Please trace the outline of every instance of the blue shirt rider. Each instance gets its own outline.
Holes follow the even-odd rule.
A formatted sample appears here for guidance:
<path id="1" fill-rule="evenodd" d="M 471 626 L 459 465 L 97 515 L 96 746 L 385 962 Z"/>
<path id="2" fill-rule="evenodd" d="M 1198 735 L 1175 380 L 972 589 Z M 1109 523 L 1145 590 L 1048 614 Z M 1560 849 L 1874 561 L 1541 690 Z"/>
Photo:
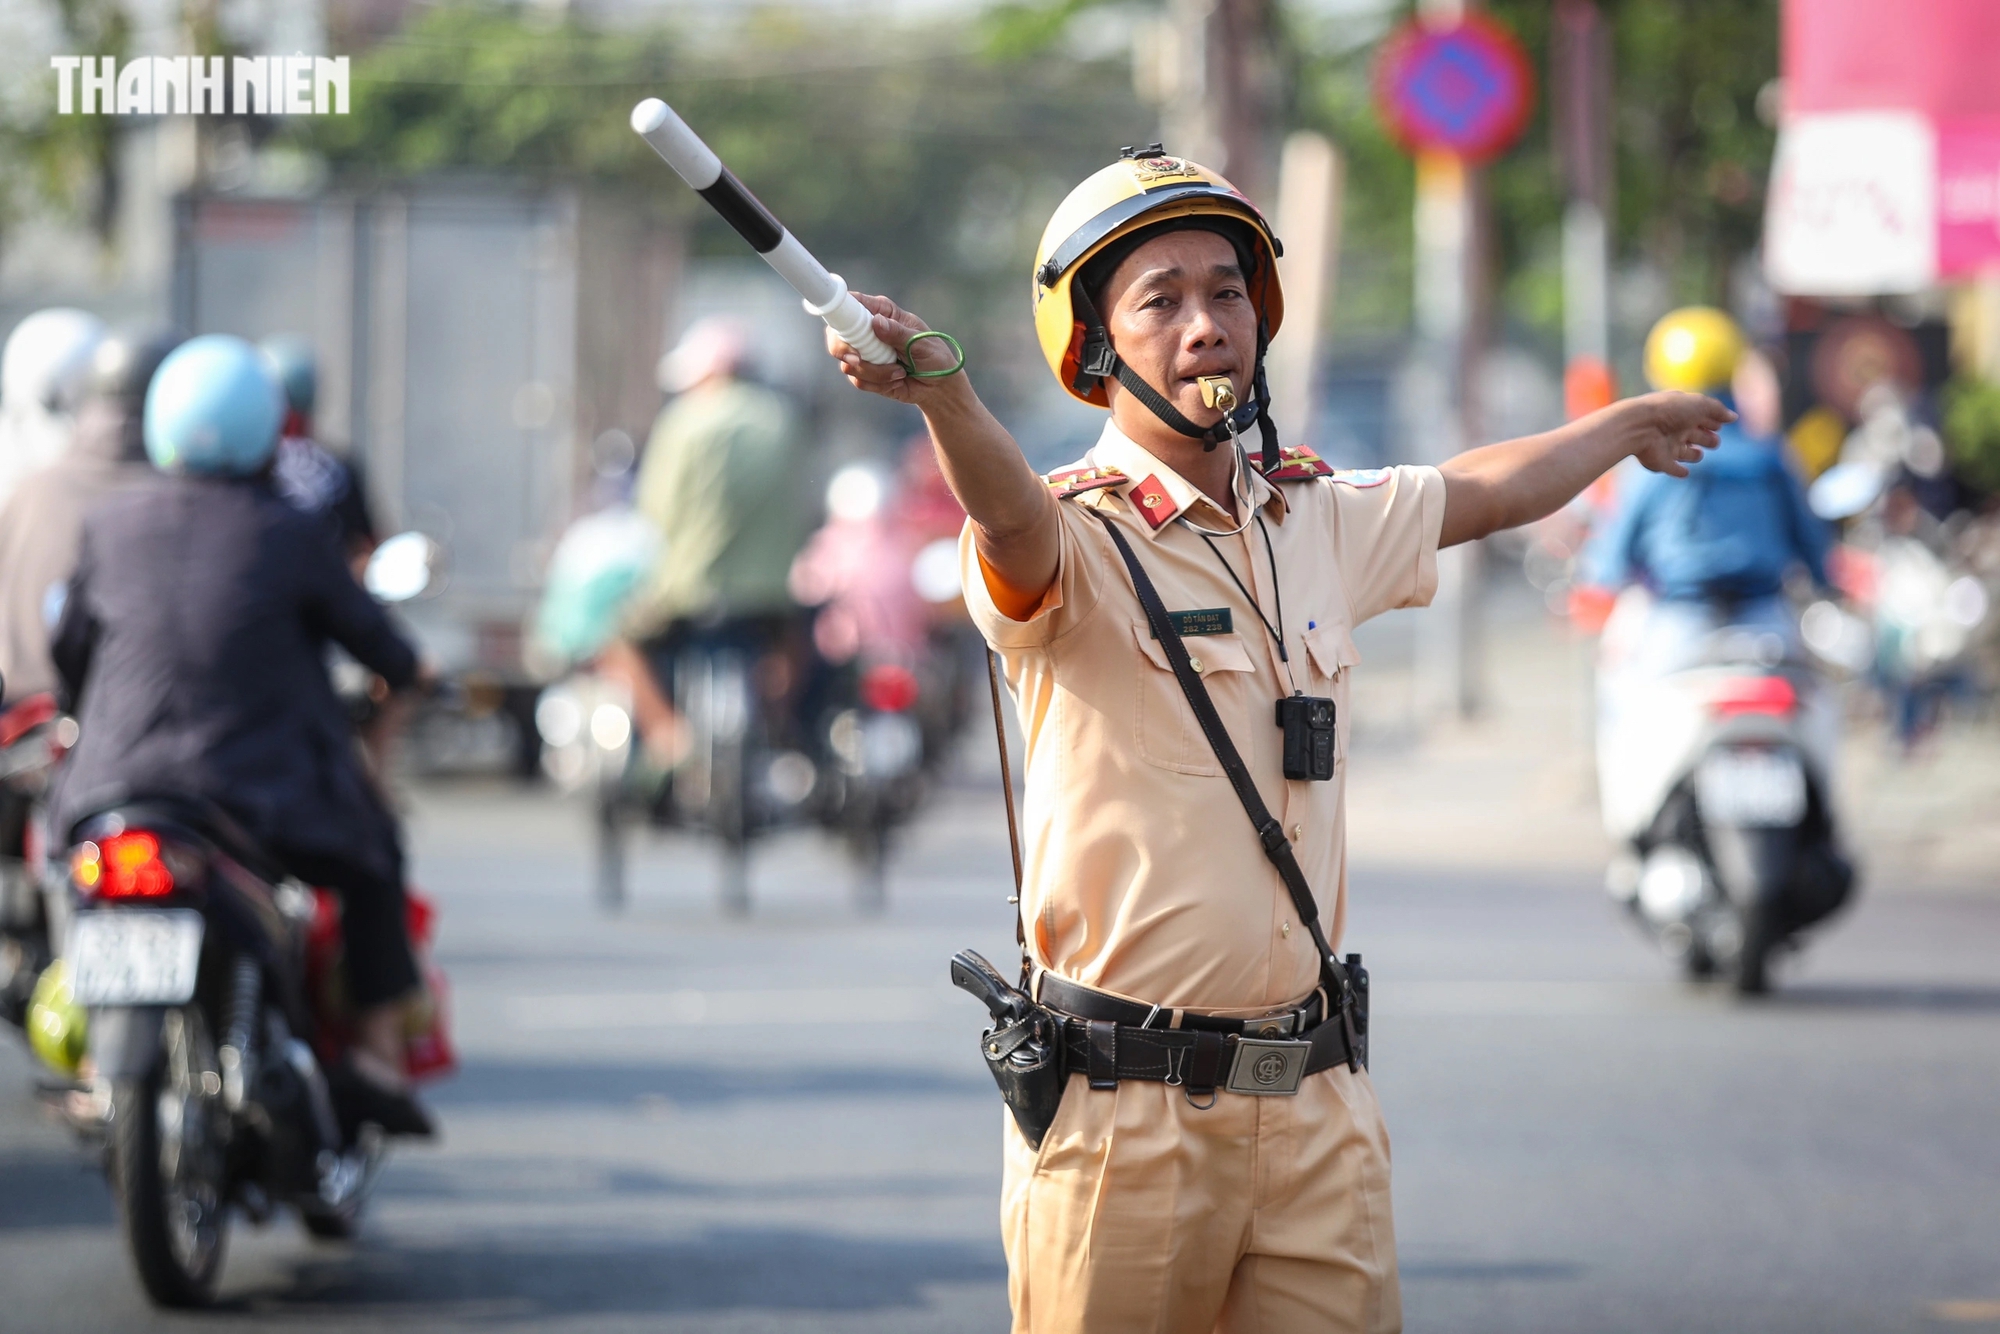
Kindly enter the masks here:
<path id="1" fill-rule="evenodd" d="M 1775 598 L 1782 592 L 1786 575 L 1799 565 L 1822 587 L 1827 585 L 1828 529 L 1807 505 L 1804 489 L 1788 464 L 1778 432 L 1777 383 L 1769 363 L 1756 352 L 1743 353 L 1733 373 L 1737 393 L 1717 392 L 1715 396 L 1741 411 L 1740 421 L 1722 427 L 1719 447 L 1693 465 L 1686 481 L 1651 472 L 1622 478 L 1615 515 L 1593 541 L 1585 559 L 1592 583 L 1614 588 L 1640 582 L 1662 601 L 1716 603 L 1739 606 Z"/>

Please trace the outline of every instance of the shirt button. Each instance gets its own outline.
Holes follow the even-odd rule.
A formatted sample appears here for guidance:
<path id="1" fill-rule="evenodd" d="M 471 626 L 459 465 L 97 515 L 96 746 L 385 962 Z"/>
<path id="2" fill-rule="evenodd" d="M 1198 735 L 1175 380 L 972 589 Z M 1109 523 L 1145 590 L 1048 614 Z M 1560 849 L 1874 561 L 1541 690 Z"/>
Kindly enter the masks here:
<path id="1" fill-rule="evenodd" d="M 1197 657 L 1190 656 L 1190 667 L 1198 674 L 1204 672 L 1204 667 L 1202 661 Z"/>
<path id="2" fill-rule="evenodd" d="M 1303 829 L 1302 823 L 1295 823 L 1291 828 L 1289 832 L 1290 841 L 1295 843 L 1299 842 L 1302 837 Z"/>
<path id="3" fill-rule="evenodd" d="M 1291 928 L 1288 921 L 1281 923 L 1281 936 L 1285 938 L 1289 938 Z"/>

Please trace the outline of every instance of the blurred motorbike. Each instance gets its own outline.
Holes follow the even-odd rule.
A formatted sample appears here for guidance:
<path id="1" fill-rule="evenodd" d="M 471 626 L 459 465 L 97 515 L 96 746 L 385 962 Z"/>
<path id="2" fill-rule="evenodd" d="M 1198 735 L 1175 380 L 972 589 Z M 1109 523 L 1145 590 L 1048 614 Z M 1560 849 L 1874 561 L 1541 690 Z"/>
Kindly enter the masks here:
<path id="1" fill-rule="evenodd" d="M 759 833 L 809 818 L 843 841 L 856 868 L 854 897 L 862 911 L 880 910 L 893 833 L 912 817 L 971 706 L 978 639 L 961 613 L 954 539 L 964 514 L 913 466 L 890 510 L 882 477 L 869 465 L 841 468 L 828 488 L 828 518 L 792 566 L 792 595 L 810 611 L 810 643 L 777 622 L 689 627 L 651 665 L 681 728 L 680 753 L 666 766 L 645 754 L 636 733 L 631 685 L 595 664 L 611 642 L 618 606 L 658 557 L 658 538 L 630 511 L 607 510 L 578 521 L 557 548 L 536 639 L 563 661 L 582 664 L 544 691 L 536 710 L 545 770 L 560 786 L 592 797 L 597 898 L 613 910 L 625 900 L 628 831 L 641 824 L 706 830 L 724 845 L 722 906 L 730 914 L 748 911 L 747 851 Z M 927 441 L 917 462 L 930 462 Z"/>
<path id="2" fill-rule="evenodd" d="M 1948 697 L 1974 690 L 1972 661 L 1991 605 L 1985 586 L 1977 577 L 1948 563 L 1923 542 L 1911 537 L 1890 537 L 1875 551 L 1875 670 L 1888 702 L 1897 737 L 1909 750 L 1935 730 Z"/>
<path id="3" fill-rule="evenodd" d="M 718 895 L 724 913 L 738 917 L 750 911 L 748 865 L 751 842 L 794 816 L 812 788 L 812 763 L 789 741 L 786 708 L 799 656 L 782 617 L 739 621 L 725 620 L 696 631 L 654 657 L 653 669 L 682 723 L 685 749 L 678 762 L 644 791 L 644 777 L 629 765 L 618 795 L 638 795 L 644 803 L 640 813 L 657 826 L 688 828 L 714 836 L 724 854 Z M 600 822 L 608 837 L 619 837 L 619 820 L 633 811 L 635 803 L 613 802 Z"/>
<path id="4" fill-rule="evenodd" d="M 789 706 L 800 674 L 798 649 L 786 617 L 719 617 L 708 623 L 685 623 L 644 655 L 616 637 L 618 618 L 626 600 L 659 558 L 658 532 L 633 510 L 615 506 L 577 520 L 556 547 L 534 637 L 539 650 L 568 669 L 541 694 L 534 709 L 543 769 L 565 791 L 587 793 L 590 800 L 596 897 L 606 910 L 618 911 L 627 899 L 628 841 L 640 826 L 693 829 L 714 836 L 724 852 L 719 897 L 723 912 L 737 917 L 749 912 L 748 861 L 751 844 L 762 834 L 797 817 L 814 784 L 814 767 L 794 738 Z M 677 729 L 677 752 L 668 764 L 647 755 L 636 734 L 632 678 L 636 673 L 670 705 Z M 600 654 L 622 652 L 624 673 L 604 669 Z"/>
<path id="5" fill-rule="evenodd" d="M 969 684 L 976 666 L 977 638 L 946 624 L 933 629 L 914 667 L 901 661 L 857 659 L 831 670 L 831 680 L 814 731 L 818 763 L 812 807 L 815 820 L 841 840 L 855 869 L 854 898 L 864 912 L 878 912 L 885 906 L 886 870 L 895 835 L 918 811 L 934 780 L 937 769 L 969 715 Z"/>
<path id="6" fill-rule="evenodd" d="M 1982 689 L 1979 655 L 1989 634 L 1995 564 L 1991 521 L 1963 515 L 1939 524 L 1924 511 L 1910 487 L 1902 483 L 1910 468 L 1866 456 L 1838 464 L 1815 484 L 1811 500 L 1822 517 L 1858 520 L 1831 560 L 1836 581 L 1867 620 L 1820 603 L 1807 610 L 1801 626 L 1807 642 L 1822 656 L 1857 674 L 1869 674 L 1880 692 L 1897 739 L 1906 751 L 1914 749 L 1935 729 L 1949 698 L 1976 695 Z"/>
<path id="7" fill-rule="evenodd" d="M 43 802 L 53 769 L 76 738 L 76 721 L 61 712 L 53 694 L 41 693 L 24 698 L 0 713 L 0 1018 L 17 1027 L 24 1027 L 33 988 L 60 945 L 56 924 L 60 918 L 59 896 L 52 895 L 47 880 L 47 831 L 42 820 Z"/>
<path id="8" fill-rule="evenodd" d="M 295 1209 L 311 1235 L 331 1239 L 352 1237 L 385 1151 L 378 1129 L 341 1118 L 329 1077 L 345 1047 L 338 979 L 339 915 L 334 897 L 291 881 L 222 813 L 197 802 L 151 799 L 101 812 L 79 827 L 68 865 L 74 912 L 63 957 L 41 998 L 47 1028 L 61 1022 L 83 1033 L 54 1037 L 88 1060 L 89 1077 L 67 1091 L 61 1107 L 79 1134 L 101 1144 L 131 1257 L 147 1295 L 161 1306 L 200 1306 L 211 1300 L 220 1270 L 231 1208 L 262 1224 L 283 1204 Z M 433 1024 L 409 1061 L 413 1077 L 439 1073 L 452 1063 L 440 1025 Z M 413 923 L 426 939 L 430 908 L 413 896 Z"/>
<path id="9" fill-rule="evenodd" d="M 1851 897 L 1855 872 L 1840 848 L 1830 781 L 1838 735 L 1838 705 L 1816 667 L 1767 626 L 1729 624 L 1727 615 L 1669 670 L 1656 674 L 1620 657 L 1630 650 L 1651 608 L 1642 590 L 1623 594 L 1606 630 L 1598 745 L 1600 792 L 1606 829 L 1622 846 L 1607 875 L 1607 889 L 1692 979 L 1720 975 L 1742 995 L 1767 991 L 1773 953 L 1795 944 L 1803 931 L 1838 911 Z"/>
<path id="10" fill-rule="evenodd" d="M 827 488 L 828 519 L 794 560 L 790 588 L 800 604 L 813 608 L 812 631 L 818 685 L 806 694 L 819 770 L 813 805 L 818 822 L 841 839 L 856 870 L 855 896 L 862 911 L 878 911 L 884 906 L 886 865 L 895 831 L 913 817 L 970 709 L 974 634 L 963 612 L 955 535 L 964 516 L 937 476 L 928 439 L 918 439 L 906 453 L 902 477 L 892 491 L 874 467 L 860 463 L 838 470 Z"/>
<path id="11" fill-rule="evenodd" d="M 336 1082 L 351 1020 L 341 983 L 338 898 L 290 879 L 224 812 L 198 800 L 153 796 L 97 812 L 74 830 L 65 883 L 69 921 L 61 954 L 35 988 L 31 1037 L 46 1062 L 80 1078 L 48 1090 L 79 1135 L 102 1146 L 130 1254 L 147 1296 L 164 1307 L 200 1306 L 211 1300 L 221 1267 L 232 1208 L 261 1223 L 289 1205 L 316 1238 L 352 1237 L 385 1150 L 378 1128 L 341 1115 Z M 433 1008 L 406 1048 L 406 1068 L 414 1079 L 443 1073 L 453 1062 L 440 1008 L 442 977 L 426 967 Z M 422 959 L 435 911 L 414 892 L 410 898 L 410 933 Z M 430 582 L 428 576 L 366 583 L 385 601 L 414 597 Z"/>

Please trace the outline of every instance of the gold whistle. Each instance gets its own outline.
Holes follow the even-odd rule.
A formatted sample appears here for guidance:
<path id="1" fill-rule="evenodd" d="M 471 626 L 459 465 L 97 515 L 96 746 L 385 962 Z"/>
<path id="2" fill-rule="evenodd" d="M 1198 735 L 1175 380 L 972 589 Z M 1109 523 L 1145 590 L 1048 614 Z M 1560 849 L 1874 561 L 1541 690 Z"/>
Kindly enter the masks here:
<path id="1" fill-rule="evenodd" d="M 1229 412 L 1237 405 L 1237 398 L 1231 382 L 1227 375 L 1196 376 L 1205 406 Z"/>

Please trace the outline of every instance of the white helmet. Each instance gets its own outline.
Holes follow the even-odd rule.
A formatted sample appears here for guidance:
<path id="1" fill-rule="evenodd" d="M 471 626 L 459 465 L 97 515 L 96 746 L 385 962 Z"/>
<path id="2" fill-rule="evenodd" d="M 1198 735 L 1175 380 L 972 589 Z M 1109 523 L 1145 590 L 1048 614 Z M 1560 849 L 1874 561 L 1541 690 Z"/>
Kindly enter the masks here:
<path id="1" fill-rule="evenodd" d="M 12 331 L 0 356 L 0 403 L 13 410 L 34 403 L 47 415 L 74 409 L 85 382 L 94 351 L 106 328 L 95 316 L 73 308 L 48 308 L 27 316 Z"/>
<path id="2" fill-rule="evenodd" d="M 80 401 L 88 383 L 94 351 L 106 332 L 101 320 L 83 311 L 69 308 L 49 308 L 27 316 L 12 330 L 0 355 L 0 497 L 10 491 L 19 477 L 56 459 L 66 447 L 69 436 L 68 416 Z"/>
<path id="3" fill-rule="evenodd" d="M 741 320 L 719 315 L 699 319 L 689 326 L 673 349 L 661 358 L 657 371 L 658 384 L 667 393 L 680 393 L 715 375 L 740 375 L 749 359 L 751 336 L 748 327 Z"/>

